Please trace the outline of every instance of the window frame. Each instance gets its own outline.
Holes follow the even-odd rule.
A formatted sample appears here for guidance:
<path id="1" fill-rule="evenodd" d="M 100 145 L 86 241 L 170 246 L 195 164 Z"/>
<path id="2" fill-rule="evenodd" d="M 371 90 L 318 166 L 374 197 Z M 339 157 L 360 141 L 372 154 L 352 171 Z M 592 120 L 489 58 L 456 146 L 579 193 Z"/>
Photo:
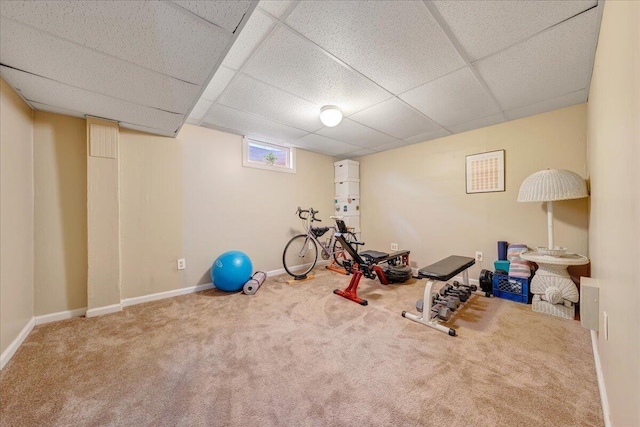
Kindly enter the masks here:
<path id="1" fill-rule="evenodd" d="M 248 167 L 279 172 L 290 173 L 296 173 L 296 149 L 293 147 L 262 141 L 244 136 L 242 141 L 243 143 L 243 167 Z M 249 146 L 252 142 L 257 144 L 275 148 L 287 152 L 288 156 L 288 166 L 269 165 L 267 164 L 249 160 Z"/>

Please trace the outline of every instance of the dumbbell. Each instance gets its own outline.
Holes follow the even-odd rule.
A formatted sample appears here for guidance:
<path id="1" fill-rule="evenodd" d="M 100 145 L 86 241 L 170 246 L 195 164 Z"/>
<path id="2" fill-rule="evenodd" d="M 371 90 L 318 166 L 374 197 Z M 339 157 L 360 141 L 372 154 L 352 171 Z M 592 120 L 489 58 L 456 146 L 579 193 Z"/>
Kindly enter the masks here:
<path id="1" fill-rule="evenodd" d="M 442 304 L 436 304 L 431 307 L 430 316 L 432 319 L 436 317 L 437 317 L 442 320 L 447 321 L 451 318 L 451 310 L 447 307 Z"/>
<path id="2" fill-rule="evenodd" d="M 450 285 L 448 284 L 443 287 L 439 290 L 440 295 L 445 296 L 453 296 L 458 298 L 462 303 L 466 302 L 469 296 L 467 293 L 459 289 L 454 288 Z"/>
<path id="3" fill-rule="evenodd" d="M 446 296 L 442 296 L 436 292 L 432 292 L 432 298 L 431 296 L 432 305 L 439 303 L 443 304 L 449 308 L 450 310 L 455 311 L 459 307 L 460 303 L 459 298 L 450 295 Z"/>
<path id="4" fill-rule="evenodd" d="M 475 292 L 478 289 L 476 285 L 468 285 L 462 284 L 457 281 L 454 281 L 453 284 L 454 287 L 467 289 L 471 292 Z"/>
<path id="5" fill-rule="evenodd" d="M 438 317 L 442 320 L 447 321 L 451 318 L 451 310 L 447 307 L 440 303 L 437 303 L 431 307 L 430 314 L 430 318 Z M 416 303 L 416 308 L 418 312 L 423 312 L 423 300 L 418 300 Z"/>
<path id="6" fill-rule="evenodd" d="M 453 287 L 453 289 L 459 292 L 466 294 L 467 299 L 472 295 L 472 291 L 466 286 L 461 286 L 460 283 L 456 282 L 454 282 Z"/>

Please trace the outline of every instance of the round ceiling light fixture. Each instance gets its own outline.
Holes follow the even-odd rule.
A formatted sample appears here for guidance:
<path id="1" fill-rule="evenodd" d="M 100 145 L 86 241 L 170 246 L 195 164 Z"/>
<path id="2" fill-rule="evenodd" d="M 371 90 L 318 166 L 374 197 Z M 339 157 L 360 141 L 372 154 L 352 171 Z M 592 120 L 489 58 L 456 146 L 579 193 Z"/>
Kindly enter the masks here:
<path id="1" fill-rule="evenodd" d="M 320 119 L 323 124 L 328 127 L 333 127 L 339 124 L 343 117 L 342 113 L 339 107 L 332 105 L 328 105 L 321 108 Z"/>

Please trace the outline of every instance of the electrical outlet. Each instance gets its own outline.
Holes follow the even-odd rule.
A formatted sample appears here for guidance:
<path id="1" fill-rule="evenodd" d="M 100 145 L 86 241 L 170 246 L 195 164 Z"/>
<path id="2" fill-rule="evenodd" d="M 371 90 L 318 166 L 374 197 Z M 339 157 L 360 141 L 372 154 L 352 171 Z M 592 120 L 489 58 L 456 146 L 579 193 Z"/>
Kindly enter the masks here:
<path id="1" fill-rule="evenodd" d="M 178 259 L 177 262 L 177 269 L 180 270 L 185 270 L 186 266 L 186 260 L 184 259 Z"/>
<path id="2" fill-rule="evenodd" d="M 475 253 L 475 260 L 478 262 L 482 262 L 483 260 L 483 252 L 477 251 Z"/>
<path id="3" fill-rule="evenodd" d="M 396 243 L 391 243 L 391 250 L 393 251 L 397 251 L 398 249 L 398 244 Z"/>

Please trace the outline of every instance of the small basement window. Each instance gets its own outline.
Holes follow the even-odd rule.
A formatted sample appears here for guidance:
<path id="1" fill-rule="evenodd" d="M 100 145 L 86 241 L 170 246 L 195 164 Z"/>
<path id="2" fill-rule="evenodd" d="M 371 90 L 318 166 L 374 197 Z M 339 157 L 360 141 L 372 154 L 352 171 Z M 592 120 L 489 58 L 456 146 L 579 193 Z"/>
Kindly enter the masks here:
<path id="1" fill-rule="evenodd" d="M 292 173 L 296 173 L 295 162 L 295 148 L 250 139 L 245 137 L 243 140 L 243 166 Z"/>

